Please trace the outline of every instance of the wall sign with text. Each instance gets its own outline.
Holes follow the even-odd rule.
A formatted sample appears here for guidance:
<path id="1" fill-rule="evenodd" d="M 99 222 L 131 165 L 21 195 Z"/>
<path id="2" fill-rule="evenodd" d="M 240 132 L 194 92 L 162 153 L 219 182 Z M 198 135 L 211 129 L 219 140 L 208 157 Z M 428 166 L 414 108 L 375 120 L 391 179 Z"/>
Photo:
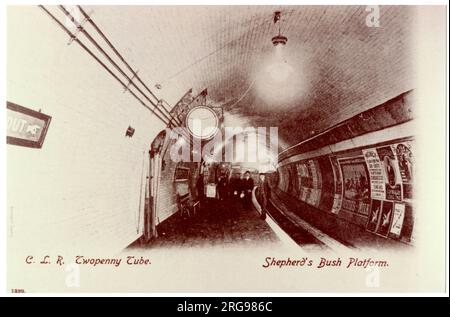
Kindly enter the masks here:
<path id="1" fill-rule="evenodd" d="M 26 147 L 41 148 L 43 144 L 51 119 L 51 117 L 42 113 L 26 108 L 10 102 L 7 102 L 7 144 L 17 145 Z"/>

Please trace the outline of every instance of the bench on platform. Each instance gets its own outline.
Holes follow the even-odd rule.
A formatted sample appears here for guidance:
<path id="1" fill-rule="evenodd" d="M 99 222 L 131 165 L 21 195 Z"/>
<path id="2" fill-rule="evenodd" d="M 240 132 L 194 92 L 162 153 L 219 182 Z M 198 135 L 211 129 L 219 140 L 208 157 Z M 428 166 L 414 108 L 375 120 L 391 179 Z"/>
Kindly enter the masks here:
<path id="1" fill-rule="evenodd" d="M 191 216 L 191 211 L 193 216 L 197 212 L 200 207 L 200 201 L 198 200 L 194 200 L 190 194 L 191 193 L 187 193 L 185 194 L 177 194 L 177 201 L 178 209 L 180 212 L 181 216 L 186 215 L 189 217 Z"/>

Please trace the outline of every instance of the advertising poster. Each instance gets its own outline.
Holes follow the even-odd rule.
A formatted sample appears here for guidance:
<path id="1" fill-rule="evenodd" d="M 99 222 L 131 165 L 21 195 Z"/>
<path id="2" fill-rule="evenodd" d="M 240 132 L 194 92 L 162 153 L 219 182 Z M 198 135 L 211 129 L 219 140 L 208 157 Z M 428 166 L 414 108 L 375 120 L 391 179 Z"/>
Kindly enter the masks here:
<path id="1" fill-rule="evenodd" d="M 313 160 L 309 160 L 308 163 L 308 169 L 309 169 L 312 180 L 312 188 L 321 188 L 321 177 L 317 161 Z"/>
<path id="2" fill-rule="evenodd" d="M 415 239 L 414 238 L 414 219 L 413 212 L 414 212 L 413 208 L 410 204 L 406 204 L 404 208 L 404 216 L 403 223 L 401 231 L 400 239 L 404 242 L 411 243 L 413 243 Z"/>
<path id="3" fill-rule="evenodd" d="M 303 173 L 302 175 L 303 171 L 302 168 L 302 164 L 297 164 L 297 176 L 299 189 L 299 193 L 301 193 L 302 181 Z"/>
<path id="4" fill-rule="evenodd" d="M 311 194 L 307 203 L 314 206 L 318 207 L 320 200 L 320 196 L 321 190 L 320 192 L 321 184 L 321 177 L 317 162 L 314 160 L 309 160 L 308 163 L 309 174 L 311 175 Z"/>
<path id="5" fill-rule="evenodd" d="M 370 182 L 371 188 L 371 198 L 373 199 L 384 200 L 386 196 L 384 177 L 383 170 L 383 163 L 381 162 L 375 149 L 367 149 L 362 151 L 366 162 L 369 173 Z"/>
<path id="6" fill-rule="evenodd" d="M 343 189 L 342 184 L 342 177 L 338 162 L 336 158 L 337 157 L 330 157 L 330 161 L 332 166 L 334 176 L 335 186 L 334 200 L 333 201 L 332 213 L 337 214 L 341 208 L 342 204 L 342 193 Z"/>
<path id="7" fill-rule="evenodd" d="M 402 203 L 395 203 L 394 206 L 394 210 L 392 224 L 390 231 L 390 235 L 391 234 L 396 238 L 400 237 L 403 225 L 405 214 L 405 205 Z"/>
<path id="8" fill-rule="evenodd" d="M 376 232 L 378 225 L 381 213 L 381 209 L 382 201 L 378 200 L 372 200 L 371 208 L 370 213 L 368 220 L 367 226 L 367 230 L 372 232 Z"/>
<path id="9" fill-rule="evenodd" d="M 391 226 L 393 215 L 393 208 L 394 202 L 384 201 L 382 205 L 382 211 L 380 217 L 379 224 L 376 233 L 382 236 L 387 237 L 388 234 Z"/>
<path id="10" fill-rule="evenodd" d="M 308 199 L 307 203 L 314 206 L 318 206 L 320 199 L 321 190 L 319 189 L 311 188 L 313 189 L 310 189 L 311 194 L 310 195 L 309 199 Z"/>
<path id="11" fill-rule="evenodd" d="M 367 216 L 369 212 L 370 200 L 370 192 L 369 177 L 365 161 L 363 157 L 355 157 L 357 158 L 345 159 L 339 161 L 341 167 L 343 178 L 343 201 L 342 208 L 343 208 L 351 212 L 358 213 Z"/>
<path id="12" fill-rule="evenodd" d="M 398 162 L 390 145 L 385 147 L 377 148 L 377 151 L 379 158 L 383 163 L 384 175 L 386 194 L 386 200 L 397 201 L 402 201 L 402 182 Z"/>
<path id="13" fill-rule="evenodd" d="M 317 164 L 314 160 L 310 160 L 303 163 L 299 163 L 296 165 L 299 182 L 299 199 L 309 204 L 314 206 L 318 206 L 320 201 L 320 194 L 321 178 L 320 174 L 318 170 Z"/>
<path id="14" fill-rule="evenodd" d="M 296 178 L 297 173 L 295 170 L 295 165 L 291 164 L 287 166 L 288 178 L 288 185 L 287 192 L 292 195 L 295 196 L 296 186 L 295 187 L 296 183 L 297 176 Z"/>
<path id="15" fill-rule="evenodd" d="M 332 209 L 332 213 L 337 214 L 341 208 L 342 204 L 342 195 L 338 194 L 334 194 L 333 204 Z"/>
<path id="16" fill-rule="evenodd" d="M 307 165 L 303 163 L 298 163 L 297 166 L 297 170 L 300 177 L 309 177 Z"/>
<path id="17" fill-rule="evenodd" d="M 311 188 L 306 187 L 302 187 L 300 191 L 300 200 L 305 201 L 303 202 L 308 202 L 310 198 L 309 198 L 311 195 Z"/>
<path id="18" fill-rule="evenodd" d="M 413 197 L 413 175 L 414 159 L 412 151 L 412 147 L 411 142 L 406 142 L 398 144 L 392 146 L 394 150 L 398 164 L 402 181 L 403 193 L 403 201 L 410 201 Z"/>

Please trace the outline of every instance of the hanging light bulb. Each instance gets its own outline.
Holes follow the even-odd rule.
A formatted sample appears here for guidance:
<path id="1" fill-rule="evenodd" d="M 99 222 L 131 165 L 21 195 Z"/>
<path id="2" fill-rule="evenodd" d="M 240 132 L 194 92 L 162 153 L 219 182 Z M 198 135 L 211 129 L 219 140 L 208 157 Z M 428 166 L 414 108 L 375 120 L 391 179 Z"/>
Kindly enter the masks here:
<path id="1" fill-rule="evenodd" d="M 286 44 L 288 40 L 286 36 L 281 35 L 281 11 L 277 11 L 275 12 L 274 13 L 274 24 L 278 23 L 279 27 L 278 32 L 279 30 L 278 35 L 277 35 L 272 38 L 272 42 L 275 47 L 281 44 L 282 46 L 286 45 Z"/>
<path id="2" fill-rule="evenodd" d="M 279 61 L 281 62 L 276 62 L 272 64 L 267 67 L 267 71 L 272 79 L 277 83 L 281 83 L 287 80 L 294 71 L 294 69 L 285 61 Z"/>
<path id="3" fill-rule="evenodd" d="M 298 52 L 290 52 L 287 45 L 288 39 L 286 35 L 282 33 L 281 26 L 281 11 L 276 11 L 273 16 L 274 29 L 276 27 L 276 35 L 271 38 L 272 48 L 270 52 L 262 62 L 255 65 L 255 87 L 259 96 L 265 101 L 267 105 L 288 106 L 298 97 L 302 95 L 307 86 L 302 80 L 303 72 L 302 62 L 299 58 Z M 297 69 L 302 69 L 301 74 Z"/>
<path id="4" fill-rule="evenodd" d="M 288 38 L 284 36 L 279 34 L 280 35 L 277 35 L 272 38 L 272 42 L 274 46 L 278 46 L 279 44 L 284 45 L 286 45 Z"/>
<path id="5" fill-rule="evenodd" d="M 281 34 L 281 11 L 276 11 L 273 18 L 274 24 L 278 24 L 278 34 L 272 38 L 272 42 L 275 48 L 275 57 L 273 62 L 266 69 L 270 76 L 275 82 L 280 83 L 286 81 L 294 70 L 287 62 L 284 58 L 284 47 L 288 41 L 287 37 Z"/>

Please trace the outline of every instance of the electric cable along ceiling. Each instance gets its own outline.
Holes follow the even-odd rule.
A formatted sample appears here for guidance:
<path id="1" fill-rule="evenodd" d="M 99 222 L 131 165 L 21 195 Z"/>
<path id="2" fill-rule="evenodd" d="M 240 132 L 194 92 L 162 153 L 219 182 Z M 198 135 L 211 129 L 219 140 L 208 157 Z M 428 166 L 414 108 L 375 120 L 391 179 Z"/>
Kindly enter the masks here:
<path id="1" fill-rule="evenodd" d="M 121 81 L 121 85 L 139 98 L 139 103 L 147 107 L 166 123 L 170 117 L 168 105 L 174 105 L 191 88 L 198 92 L 207 87 L 210 104 L 224 106 L 225 118 L 242 117 L 249 126 L 279 127 L 280 145 L 284 147 L 295 144 L 355 115 L 414 88 L 413 47 L 412 34 L 414 30 L 412 24 L 415 14 L 415 7 L 380 6 L 380 27 L 370 27 L 365 24 L 367 13 L 364 6 L 84 6 L 82 12 L 93 12 L 83 26 L 98 43 L 92 21 L 122 55 L 129 64 L 139 68 L 138 75 L 132 67 L 125 67 L 127 76 L 122 75 L 111 65 L 111 70 Z M 288 38 L 280 58 L 271 40 L 278 34 Z M 284 67 L 285 73 L 274 79 L 272 72 L 274 64 Z M 279 20 L 274 23 L 274 14 L 280 10 Z M 160 97 L 156 97 L 148 87 L 153 87 Z M 47 9 L 52 14 L 59 9 Z"/>
<path id="2" fill-rule="evenodd" d="M 130 92 L 143 106 L 149 110 L 166 125 L 170 125 L 172 122 L 181 125 L 180 119 L 174 117 L 170 114 L 170 110 L 166 109 L 161 99 L 158 99 L 155 94 L 151 91 L 138 75 L 131 67 L 90 17 L 81 6 L 78 6 L 79 11 L 84 15 L 84 20 L 89 22 L 127 68 L 133 75 L 130 76 L 121 68 L 83 26 L 81 22 L 70 13 L 64 6 L 60 5 L 59 8 L 70 20 L 76 28 L 76 32 L 82 32 L 86 37 L 112 65 L 127 81 L 126 83 L 121 79 L 94 53 L 79 39 L 77 34 L 73 32 L 67 27 L 47 9 L 43 5 L 38 6 L 49 15 L 70 37 L 69 45 L 73 41 L 75 41 L 124 87 L 125 91 Z M 145 102 L 134 92 L 130 88 L 130 86 L 134 87 L 139 94 L 147 101 Z M 147 93 L 142 90 L 133 80 L 137 81 L 146 89 Z M 152 98 L 148 97 L 148 92 Z M 153 106 L 149 107 L 148 103 Z"/>

